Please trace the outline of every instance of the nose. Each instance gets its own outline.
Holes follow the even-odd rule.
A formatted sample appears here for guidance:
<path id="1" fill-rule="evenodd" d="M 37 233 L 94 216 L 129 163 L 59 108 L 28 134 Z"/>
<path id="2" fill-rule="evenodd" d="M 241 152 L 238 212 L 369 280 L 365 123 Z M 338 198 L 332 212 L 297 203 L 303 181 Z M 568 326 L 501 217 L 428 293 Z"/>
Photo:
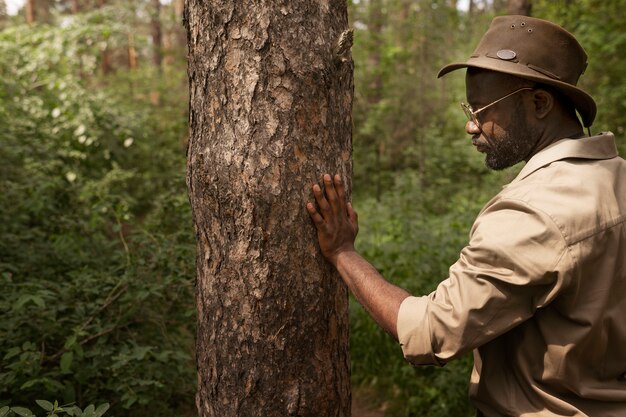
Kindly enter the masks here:
<path id="1" fill-rule="evenodd" d="M 481 133 L 481 129 L 472 121 L 471 120 L 467 122 L 465 126 L 465 130 L 467 134 L 474 135 Z"/>

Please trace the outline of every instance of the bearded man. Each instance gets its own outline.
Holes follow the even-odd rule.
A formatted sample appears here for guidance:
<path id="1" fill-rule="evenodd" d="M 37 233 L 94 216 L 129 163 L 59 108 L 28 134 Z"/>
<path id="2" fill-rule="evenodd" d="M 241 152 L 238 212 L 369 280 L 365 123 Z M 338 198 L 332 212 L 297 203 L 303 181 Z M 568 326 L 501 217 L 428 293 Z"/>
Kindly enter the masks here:
<path id="1" fill-rule="evenodd" d="M 576 86 L 587 65 L 587 54 L 571 34 L 551 22 L 524 16 L 496 17 L 468 61 L 444 67 L 438 76 L 466 67 L 466 91 L 468 104 L 461 104 L 468 118 L 465 128 L 477 150 L 485 154 L 485 162 L 491 169 L 503 169 L 523 161 L 527 162 L 517 177 L 482 208 L 471 230 L 470 239 L 444 281 L 430 295 L 414 296 L 385 280 L 353 247 L 358 228 L 357 215 L 346 199 L 340 176 L 323 175 L 323 187 L 312 186 L 317 205 L 308 202 L 307 209 L 317 229 L 321 252 L 336 268 L 356 298 L 385 330 L 398 339 L 406 359 L 416 365 L 442 365 L 468 351 L 474 351 L 474 367 L 470 383 L 470 396 L 480 416 L 626 416 L 626 162 L 618 156 L 612 133 L 586 137 L 582 128 L 592 125 L 597 111 L 593 98 Z"/>

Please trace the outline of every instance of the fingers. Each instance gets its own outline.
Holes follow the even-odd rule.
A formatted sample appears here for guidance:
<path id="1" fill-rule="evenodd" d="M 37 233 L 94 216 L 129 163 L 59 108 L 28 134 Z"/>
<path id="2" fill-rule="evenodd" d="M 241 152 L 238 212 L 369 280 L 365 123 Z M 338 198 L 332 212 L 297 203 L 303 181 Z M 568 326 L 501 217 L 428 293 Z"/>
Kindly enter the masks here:
<path id="1" fill-rule="evenodd" d="M 335 174 L 334 179 L 334 184 L 337 195 L 339 202 L 343 205 L 345 201 L 345 190 L 339 174 Z"/>
<path id="2" fill-rule="evenodd" d="M 324 174 L 321 179 L 324 186 L 323 190 L 318 184 L 314 184 L 312 188 L 317 203 L 321 212 L 321 216 L 325 217 L 331 211 L 336 214 L 343 213 L 347 213 L 346 208 L 346 202 L 345 189 L 343 183 L 339 174 L 335 174 L 333 178 L 328 174 Z"/>
<path id="3" fill-rule="evenodd" d="M 308 202 L 306 206 L 307 210 L 316 226 L 320 227 L 324 224 L 324 220 L 323 218 L 317 211 L 312 203 Z"/>
<path id="4" fill-rule="evenodd" d="M 336 213 L 338 212 L 339 200 L 337 193 L 334 186 L 332 178 L 328 173 L 323 175 L 324 190 L 329 203 L 334 212 Z"/>
<path id="5" fill-rule="evenodd" d="M 314 184 L 312 188 L 317 203 L 320 208 L 321 211 L 324 212 L 328 211 L 330 208 L 329 204 L 324 195 L 319 185 L 318 184 Z"/>

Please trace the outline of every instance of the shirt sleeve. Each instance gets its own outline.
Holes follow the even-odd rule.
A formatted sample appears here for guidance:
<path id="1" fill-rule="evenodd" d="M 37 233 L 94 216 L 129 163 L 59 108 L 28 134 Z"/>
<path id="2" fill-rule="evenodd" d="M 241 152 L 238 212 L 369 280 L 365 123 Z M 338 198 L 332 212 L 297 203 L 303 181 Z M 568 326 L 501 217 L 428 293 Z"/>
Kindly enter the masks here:
<path id="1" fill-rule="evenodd" d="M 399 341 L 406 359 L 417 365 L 433 364 L 441 366 L 451 359 L 480 346 L 523 322 L 533 315 L 536 310 L 550 303 L 559 292 L 568 285 L 571 263 L 566 243 L 558 227 L 550 216 L 529 206 L 521 200 L 500 199 L 485 208 L 478 217 L 471 231 L 469 245 L 462 250 L 459 259 L 450 269 L 450 276 L 438 285 L 437 289 L 427 296 L 406 298 L 401 305 L 398 315 L 397 328 Z"/>

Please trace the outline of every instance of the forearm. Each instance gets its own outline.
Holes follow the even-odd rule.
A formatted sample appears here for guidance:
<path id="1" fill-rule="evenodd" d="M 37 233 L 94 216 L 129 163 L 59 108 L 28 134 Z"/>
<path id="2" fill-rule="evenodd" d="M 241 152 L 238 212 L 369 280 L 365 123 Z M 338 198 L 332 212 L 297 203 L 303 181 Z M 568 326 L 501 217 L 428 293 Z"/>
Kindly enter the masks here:
<path id="1" fill-rule="evenodd" d="M 397 331 L 396 327 L 399 308 L 403 300 L 411 295 L 406 291 L 386 281 L 373 266 L 354 250 L 340 253 L 335 261 L 336 267 L 346 284 L 359 302 L 382 328 L 390 334 L 397 340 Z"/>

